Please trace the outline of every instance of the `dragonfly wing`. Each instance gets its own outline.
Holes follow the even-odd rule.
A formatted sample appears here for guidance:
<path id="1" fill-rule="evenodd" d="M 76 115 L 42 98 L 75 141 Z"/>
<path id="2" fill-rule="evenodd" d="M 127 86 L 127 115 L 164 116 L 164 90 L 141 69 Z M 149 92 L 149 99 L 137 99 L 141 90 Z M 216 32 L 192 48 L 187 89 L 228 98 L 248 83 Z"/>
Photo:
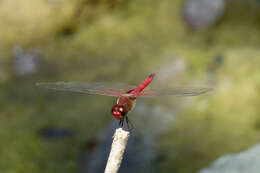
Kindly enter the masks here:
<path id="1" fill-rule="evenodd" d="M 159 90 L 148 88 L 143 91 L 143 92 L 137 94 L 135 97 L 146 97 L 163 96 L 195 96 L 203 94 L 208 92 L 212 90 L 212 88 L 202 87 L 176 87 L 176 88 L 169 90 Z"/>
<path id="2" fill-rule="evenodd" d="M 102 95 L 109 96 L 113 96 L 117 97 L 121 96 L 126 93 L 126 92 L 135 88 L 136 88 L 136 86 L 128 85 L 124 83 L 120 83 L 100 82 L 94 82 L 90 83 L 78 82 L 53 82 L 55 83 L 49 82 L 45 82 L 47 83 L 36 83 L 37 86 L 44 88 L 52 89 L 57 90 L 67 91 L 84 93 Z"/>

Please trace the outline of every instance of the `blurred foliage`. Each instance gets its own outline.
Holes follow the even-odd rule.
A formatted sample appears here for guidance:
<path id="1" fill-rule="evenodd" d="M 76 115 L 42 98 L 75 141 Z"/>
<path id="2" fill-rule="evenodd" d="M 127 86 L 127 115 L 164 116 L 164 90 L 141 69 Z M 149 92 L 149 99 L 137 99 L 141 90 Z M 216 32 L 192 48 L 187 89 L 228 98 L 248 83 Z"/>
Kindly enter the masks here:
<path id="1" fill-rule="evenodd" d="M 111 119 L 109 107 L 113 104 L 114 99 L 95 96 L 87 96 L 65 93 L 59 93 L 35 88 L 34 83 L 41 81 L 90 81 L 101 80 L 129 82 L 135 84 L 142 79 L 145 75 L 162 68 L 168 64 L 170 58 L 177 56 L 183 58 L 188 64 L 187 71 L 181 82 L 186 82 L 195 79 L 201 80 L 202 76 L 211 74 L 210 78 L 215 89 L 214 93 L 196 99 L 192 106 L 179 117 L 171 130 L 161 138 L 158 150 L 163 159 L 156 163 L 157 171 L 164 172 L 174 171 L 181 173 L 192 172 L 206 166 L 220 155 L 241 150 L 259 141 L 260 118 L 258 104 L 260 95 L 259 91 L 260 73 L 258 66 L 260 54 L 259 49 L 260 38 L 259 21 L 259 7 L 245 1 L 228 1 L 226 12 L 221 21 L 207 30 L 195 32 L 189 29 L 182 19 L 182 9 L 184 1 L 180 0 L 173 1 L 121 0 L 114 1 L 108 0 L 77 1 L 63 0 L 1 0 L 0 5 L 0 101 L 0 124 L 1 128 L 0 161 L 1 172 L 76 172 L 79 155 L 89 140 Z M 41 51 L 42 57 L 42 65 L 38 74 L 22 77 L 18 77 L 14 74 L 12 49 L 14 45 L 19 45 L 28 50 L 35 48 Z M 77 134 L 72 137 L 54 141 L 39 138 L 38 131 L 46 127 L 58 127 L 70 129 Z M 223 61 L 215 71 L 211 72 L 212 64 L 217 56 L 221 56 Z M 175 83 L 173 79 L 168 83 Z"/>

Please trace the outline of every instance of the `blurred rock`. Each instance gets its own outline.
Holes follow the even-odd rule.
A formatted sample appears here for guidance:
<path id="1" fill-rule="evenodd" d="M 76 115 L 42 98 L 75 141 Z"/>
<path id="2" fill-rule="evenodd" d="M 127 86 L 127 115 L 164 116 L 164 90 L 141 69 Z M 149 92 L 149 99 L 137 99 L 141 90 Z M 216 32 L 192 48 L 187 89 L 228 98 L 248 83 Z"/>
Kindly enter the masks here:
<path id="1" fill-rule="evenodd" d="M 186 22 L 191 28 L 199 30 L 201 29 L 205 29 L 216 23 L 219 18 L 223 15 L 225 7 L 226 1 L 224 0 L 187 0 L 184 9 L 184 17 Z"/>
<path id="2" fill-rule="evenodd" d="M 170 83 L 168 82 L 172 79 L 176 80 L 186 72 L 187 68 L 187 62 L 182 58 L 177 57 L 173 55 L 169 55 L 169 56 L 171 59 L 172 60 L 168 62 L 168 64 L 163 66 L 156 75 L 158 76 L 158 80 L 160 80 L 160 82 L 165 82 Z"/>
<path id="3" fill-rule="evenodd" d="M 136 116 L 134 120 L 134 123 L 136 127 L 139 131 L 137 132 L 139 133 L 145 136 L 145 135 L 150 134 L 159 135 L 166 131 L 173 126 L 173 125 L 175 121 L 177 112 L 180 111 L 180 107 L 175 107 L 173 112 L 173 108 L 169 108 L 169 109 L 161 105 L 148 105 L 143 102 L 140 100 L 137 105 L 135 109 L 136 109 Z"/>
<path id="4" fill-rule="evenodd" d="M 32 50 L 31 52 L 27 52 L 27 53 L 20 47 L 19 46 L 15 46 L 13 49 L 14 63 L 13 61 L 14 71 L 17 76 L 23 76 L 32 75 L 38 72 L 39 71 L 40 63 L 40 53 L 36 50 Z"/>
<path id="5" fill-rule="evenodd" d="M 260 144 L 259 144 L 254 147 L 250 149 L 237 154 L 232 154 L 224 156 L 215 161 L 210 167 L 202 170 L 197 173 L 259 173 L 260 171 Z"/>

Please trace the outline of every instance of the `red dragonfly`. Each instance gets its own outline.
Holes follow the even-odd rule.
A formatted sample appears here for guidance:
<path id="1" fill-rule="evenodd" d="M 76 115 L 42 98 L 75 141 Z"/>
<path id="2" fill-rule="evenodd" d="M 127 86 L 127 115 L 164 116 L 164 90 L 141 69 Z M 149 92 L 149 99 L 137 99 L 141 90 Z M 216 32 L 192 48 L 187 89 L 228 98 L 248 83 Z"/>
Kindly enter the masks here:
<path id="1" fill-rule="evenodd" d="M 132 127 L 132 123 L 129 120 L 127 114 L 130 111 L 135 107 L 136 98 L 141 97 L 165 96 L 194 96 L 202 94 L 207 92 L 211 90 L 211 88 L 190 88 L 192 87 L 186 88 L 182 87 L 169 90 L 159 90 L 148 88 L 146 88 L 152 81 L 155 75 L 156 74 L 151 74 L 138 86 L 134 86 L 121 83 L 96 82 L 89 83 L 71 82 L 37 83 L 37 86 L 50 89 L 67 91 L 84 93 L 101 95 L 118 97 L 117 102 L 112 108 L 112 114 L 115 118 L 119 120 L 119 126 L 123 126 L 125 119 L 129 130 L 128 122 Z"/>

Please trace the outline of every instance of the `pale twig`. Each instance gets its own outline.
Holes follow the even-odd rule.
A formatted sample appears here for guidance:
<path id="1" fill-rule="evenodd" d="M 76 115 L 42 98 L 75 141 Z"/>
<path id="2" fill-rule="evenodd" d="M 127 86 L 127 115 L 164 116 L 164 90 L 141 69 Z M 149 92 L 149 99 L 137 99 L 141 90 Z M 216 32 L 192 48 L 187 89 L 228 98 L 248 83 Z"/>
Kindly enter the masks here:
<path id="1" fill-rule="evenodd" d="M 105 173 L 117 173 L 117 172 L 119 168 L 123 157 L 124 151 L 126 147 L 127 141 L 129 136 L 129 132 L 122 129 L 123 128 L 119 128 L 115 130 L 113 142 L 112 144 L 110 153 L 105 170 Z"/>

